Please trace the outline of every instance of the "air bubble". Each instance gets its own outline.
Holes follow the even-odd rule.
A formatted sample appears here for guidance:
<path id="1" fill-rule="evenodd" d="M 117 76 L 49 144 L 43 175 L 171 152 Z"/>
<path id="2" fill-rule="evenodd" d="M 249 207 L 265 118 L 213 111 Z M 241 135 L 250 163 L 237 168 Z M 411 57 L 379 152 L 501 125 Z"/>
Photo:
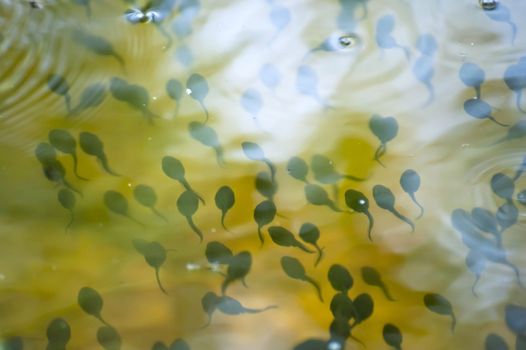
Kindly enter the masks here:
<path id="1" fill-rule="evenodd" d="M 479 4 L 483 10 L 495 10 L 498 5 L 498 1 L 496 0 L 479 0 Z"/>
<path id="2" fill-rule="evenodd" d="M 356 41 L 356 37 L 352 35 L 343 35 L 345 36 L 340 36 L 338 39 L 339 44 L 344 47 L 350 47 L 355 45 Z"/>

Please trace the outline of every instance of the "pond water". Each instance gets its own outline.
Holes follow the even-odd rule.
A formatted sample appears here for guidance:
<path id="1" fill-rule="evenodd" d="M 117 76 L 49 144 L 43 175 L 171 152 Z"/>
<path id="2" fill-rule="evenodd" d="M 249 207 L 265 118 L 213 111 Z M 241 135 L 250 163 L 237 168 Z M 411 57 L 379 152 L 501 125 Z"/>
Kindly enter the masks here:
<path id="1" fill-rule="evenodd" d="M 0 349 L 332 349 L 526 349 L 526 254 L 526 106 L 522 89 L 526 88 L 526 6 L 525 1 L 501 0 L 493 10 L 489 0 L 484 11 L 476 0 L 383 1 L 347 0 L 317 2 L 302 0 L 231 1 L 0 0 L 0 315 Z"/>

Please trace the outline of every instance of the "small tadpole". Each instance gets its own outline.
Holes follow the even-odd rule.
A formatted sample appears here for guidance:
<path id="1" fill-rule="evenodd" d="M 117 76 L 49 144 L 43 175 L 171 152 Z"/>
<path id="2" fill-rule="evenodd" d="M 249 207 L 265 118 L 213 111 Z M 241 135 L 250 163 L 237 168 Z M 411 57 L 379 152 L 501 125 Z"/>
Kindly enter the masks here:
<path id="1" fill-rule="evenodd" d="M 36 1 L 29 1 L 29 4 L 31 8 L 36 9 L 42 9 L 43 7 L 43 6 L 40 2 Z"/>
<path id="2" fill-rule="evenodd" d="M 350 34 L 346 35 L 343 35 L 338 38 L 338 43 L 343 47 L 351 47 L 355 45 L 357 41 L 357 39 L 354 35 Z"/>
<path id="3" fill-rule="evenodd" d="M 498 0 L 479 0 L 479 4 L 483 10 L 493 10 L 497 8 L 498 4 Z"/>

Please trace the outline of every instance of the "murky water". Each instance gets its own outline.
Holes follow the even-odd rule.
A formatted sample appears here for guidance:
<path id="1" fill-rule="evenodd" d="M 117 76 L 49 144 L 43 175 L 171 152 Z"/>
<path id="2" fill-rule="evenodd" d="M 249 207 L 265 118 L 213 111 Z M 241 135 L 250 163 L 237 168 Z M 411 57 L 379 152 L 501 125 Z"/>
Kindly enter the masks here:
<path id="1" fill-rule="evenodd" d="M 252 349 L 418 349 L 506 349 L 526 349 L 526 294 L 519 282 L 525 279 L 526 213 L 526 122 L 522 88 L 526 88 L 526 27 L 521 19 L 526 1 L 502 0 L 494 10 L 483 11 L 476 0 L 396 1 L 176 1 L 0 1 L 0 156 L 0 233 L 0 336 L 2 349 L 168 349 Z"/>

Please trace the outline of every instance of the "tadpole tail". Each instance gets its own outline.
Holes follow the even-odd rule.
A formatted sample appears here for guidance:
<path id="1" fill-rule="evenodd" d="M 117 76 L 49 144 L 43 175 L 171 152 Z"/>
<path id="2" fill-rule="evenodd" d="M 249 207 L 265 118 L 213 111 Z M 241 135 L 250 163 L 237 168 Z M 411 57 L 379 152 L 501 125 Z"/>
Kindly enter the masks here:
<path id="1" fill-rule="evenodd" d="M 205 114 L 205 120 L 203 124 L 206 124 L 208 122 L 209 118 L 209 114 L 208 110 L 202 101 L 199 101 L 199 103 Z"/>
<path id="2" fill-rule="evenodd" d="M 66 179 L 62 179 L 62 184 L 67 188 L 76 193 L 82 198 L 83 198 L 83 196 L 82 192 L 81 192 L 70 184 Z"/>
<path id="3" fill-rule="evenodd" d="M 152 112 L 147 108 L 144 108 L 142 111 L 144 115 L 147 120 L 147 121 L 150 125 L 154 125 L 154 119 L 159 117 L 158 115 Z"/>
<path id="4" fill-rule="evenodd" d="M 339 213 L 343 212 L 342 210 L 338 208 L 336 204 L 332 201 L 329 200 L 326 204 L 329 208 L 336 212 L 340 212 Z"/>
<path id="5" fill-rule="evenodd" d="M 143 223 L 136 219 L 132 216 L 128 214 L 124 215 L 130 220 L 143 227 L 145 227 L 145 225 Z"/>
<path id="6" fill-rule="evenodd" d="M 388 211 L 392 212 L 391 213 L 401 220 L 405 222 L 412 228 L 412 232 L 416 231 L 415 230 L 415 226 L 413 222 L 408 218 L 399 213 L 396 209 L 392 208 L 394 209 Z"/>
<path id="7" fill-rule="evenodd" d="M 526 164 L 525 166 L 520 166 L 522 167 L 518 169 L 512 180 L 514 182 L 518 180 L 522 175 L 524 172 L 526 168 Z"/>
<path id="8" fill-rule="evenodd" d="M 219 166 L 219 167 L 223 168 L 225 167 L 225 163 L 224 159 L 223 150 L 221 147 L 216 146 L 215 148 L 214 146 L 214 150 L 216 154 L 216 161 Z"/>
<path id="9" fill-rule="evenodd" d="M 477 274 L 474 282 L 471 289 L 472 293 L 475 297 L 478 297 L 478 295 L 476 291 L 476 286 L 480 278 L 480 274 Z"/>
<path id="10" fill-rule="evenodd" d="M 380 161 L 380 157 L 385 154 L 387 148 L 385 144 L 383 142 L 377 149 L 373 158 L 373 160 L 377 161 L 381 166 L 385 168 L 385 165 Z"/>
<path id="11" fill-rule="evenodd" d="M 167 218 L 154 207 L 151 207 L 151 211 L 157 216 L 167 223 L 168 223 L 168 222 Z"/>
<path id="12" fill-rule="evenodd" d="M 412 200 L 420 209 L 420 213 L 416 218 L 416 219 L 420 219 L 423 215 L 424 213 L 424 209 L 422 205 L 417 201 L 414 193 L 409 193 L 409 195 Z"/>
<path id="13" fill-rule="evenodd" d="M 212 319 L 210 314 L 208 317 L 207 323 L 197 329 L 200 330 L 207 328 L 209 326 L 210 326 Z"/>
<path id="14" fill-rule="evenodd" d="M 515 40 L 517 32 L 517 26 L 511 21 L 506 21 L 511 27 L 512 33 L 511 44 L 513 45 L 515 44 Z"/>
<path id="15" fill-rule="evenodd" d="M 100 314 L 99 315 L 95 315 L 96 318 L 105 325 L 110 328 L 113 328 L 109 323 L 104 320 Z"/>
<path id="16" fill-rule="evenodd" d="M 313 48 L 308 51 L 304 56 L 302 59 L 302 63 L 303 62 L 308 59 L 310 55 L 318 51 L 321 51 L 322 50 L 320 46 Z"/>
<path id="17" fill-rule="evenodd" d="M 170 48 L 173 42 L 173 40 L 171 36 L 169 34 L 164 28 L 161 23 L 156 23 L 154 22 L 155 27 L 158 29 L 161 34 L 167 41 L 166 46 L 165 44 L 164 50 L 166 50 Z"/>
<path id="18" fill-rule="evenodd" d="M 516 105 L 518 110 L 523 113 L 526 113 L 526 110 L 522 108 L 521 103 L 522 105 L 522 89 L 520 90 L 515 92 L 516 94 Z"/>
<path id="19" fill-rule="evenodd" d="M 321 302 L 324 303 L 324 302 L 320 286 L 319 285 L 315 280 L 310 277 L 305 275 L 304 280 L 312 285 L 313 285 L 317 292 L 318 297 Z"/>
<path id="20" fill-rule="evenodd" d="M 125 63 L 123 57 L 116 52 L 114 51 L 112 51 L 111 56 L 113 56 L 119 63 L 123 69 L 124 71 L 125 69 Z"/>
<path id="21" fill-rule="evenodd" d="M 476 92 L 476 99 L 480 99 L 481 97 L 481 86 L 480 84 L 475 86 L 474 87 L 474 88 Z"/>
<path id="22" fill-rule="evenodd" d="M 113 171 L 109 166 L 107 158 L 105 154 L 101 154 L 101 155 L 97 157 L 103 169 L 109 174 L 115 176 L 121 176 Z"/>
<path id="23" fill-rule="evenodd" d="M 321 248 L 317 245 L 315 245 L 316 248 L 318 252 L 318 255 L 316 260 L 314 264 L 314 267 L 317 267 L 321 260 L 323 256 L 323 252 L 322 248 Z"/>
<path id="24" fill-rule="evenodd" d="M 203 235 L 199 228 L 195 225 L 191 217 L 192 216 L 187 216 L 186 218 L 188 222 L 189 225 L 195 233 L 199 236 L 200 242 L 200 243 L 203 242 Z"/>
<path id="25" fill-rule="evenodd" d="M 83 177 L 78 174 L 78 159 L 75 153 L 71 153 L 71 155 L 73 159 L 73 167 L 74 175 L 80 180 L 87 181 L 88 179 Z"/>
<path id="26" fill-rule="evenodd" d="M 66 107 L 66 108 L 68 115 L 71 113 L 71 98 L 68 92 L 64 96 Z"/>
<path id="27" fill-rule="evenodd" d="M 294 245 L 295 246 L 301 250 L 305 252 L 310 254 L 314 254 L 316 252 L 314 251 L 309 249 L 304 245 L 300 242 L 295 240 Z"/>
<path id="28" fill-rule="evenodd" d="M 505 127 L 509 127 L 510 126 L 509 124 L 505 124 L 498 121 L 492 116 L 488 116 L 488 119 L 492 121 L 498 125 L 501 126 Z"/>
<path id="29" fill-rule="evenodd" d="M 225 231 L 230 232 L 228 228 L 226 226 L 224 222 L 225 221 L 225 217 L 227 212 L 223 210 L 220 212 L 222 212 L 221 217 L 221 225 Z"/>
<path id="30" fill-rule="evenodd" d="M 365 348 L 366 348 L 366 346 L 364 342 L 359 339 L 355 337 L 351 334 L 350 333 L 349 338 L 355 341 Z"/>
<path id="31" fill-rule="evenodd" d="M 424 105 L 424 107 L 426 107 L 430 105 L 433 102 L 434 98 L 434 88 L 431 82 L 427 80 L 425 81 L 423 81 L 423 83 L 428 91 L 428 97 Z"/>
<path id="32" fill-rule="evenodd" d="M 275 179 L 276 169 L 275 167 L 269 159 L 264 159 L 263 162 L 268 166 L 271 176 L 271 180 L 274 184 Z"/>
<path id="33" fill-rule="evenodd" d="M 258 309 L 251 308 L 247 308 L 243 307 L 243 311 L 246 313 L 252 313 L 252 314 L 264 312 L 271 309 L 275 309 L 279 307 L 276 305 L 271 305 L 264 308 Z"/>
<path id="34" fill-rule="evenodd" d="M 258 237 L 260 241 L 261 245 L 260 243 L 260 248 L 263 247 L 264 242 L 264 238 L 262 233 L 261 231 L 261 227 L 262 226 L 258 225 L 257 234 L 258 232 Z"/>
<path id="35" fill-rule="evenodd" d="M 197 192 L 193 190 L 189 183 L 184 179 L 181 182 L 181 183 L 185 189 L 186 190 L 191 192 L 197 197 L 200 202 L 204 205 L 206 204 L 203 198 Z"/>
<path id="36" fill-rule="evenodd" d="M 70 219 L 68 223 L 65 228 L 65 233 L 67 234 L 74 221 L 74 215 L 73 210 L 69 210 L 70 214 Z"/>
<path id="37" fill-rule="evenodd" d="M 509 140 L 508 136 L 505 136 L 501 138 L 500 139 L 493 143 L 488 145 L 488 147 L 491 147 L 497 145 L 506 141 Z"/>
<path id="38" fill-rule="evenodd" d="M 347 175 L 343 175 L 344 178 L 350 180 L 358 182 L 362 182 L 367 180 L 367 178 L 364 178 L 351 175 L 345 174 Z"/>
<path id="39" fill-rule="evenodd" d="M 159 268 L 156 268 L 155 270 L 155 274 L 157 282 L 158 285 L 161 291 L 166 295 L 168 295 L 167 291 L 166 291 L 162 285 L 161 281 L 160 280 L 159 272 Z"/>
<path id="40" fill-rule="evenodd" d="M 457 319 L 456 321 L 456 317 L 454 313 L 455 312 L 451 312 L 452 322 L 451 327 L 451 331 L 454 333 L 456 325 Z"/>
<path id="41" fill-rule="evenodd" d="M 371 242 L 373 241 L 372 236 L 372 229 L 374 225 L 374 219 L 372 215 L 371 215 L 369 211 L 365 211 L 364 213 L 367 217 L 369 222 L 368 229 L 368 237 Z"/>
<path id="42" fill-rule="evenodd" d="M 409 61 L 410 59 L 410 51 L 408 47 L 400 45 L 401 44 L 396 44 L 398 48 L 402 49 L 404 51 L 404 55 L 405 55 L 407 60 Z"/>
<path id="43" fill-rule="evenodd" d="M 383 282 L 379 285 L 379 286 L 382 291 L 387 299 L 390 301 L 396 301 L 391 295 L 387 287 Z"/>

